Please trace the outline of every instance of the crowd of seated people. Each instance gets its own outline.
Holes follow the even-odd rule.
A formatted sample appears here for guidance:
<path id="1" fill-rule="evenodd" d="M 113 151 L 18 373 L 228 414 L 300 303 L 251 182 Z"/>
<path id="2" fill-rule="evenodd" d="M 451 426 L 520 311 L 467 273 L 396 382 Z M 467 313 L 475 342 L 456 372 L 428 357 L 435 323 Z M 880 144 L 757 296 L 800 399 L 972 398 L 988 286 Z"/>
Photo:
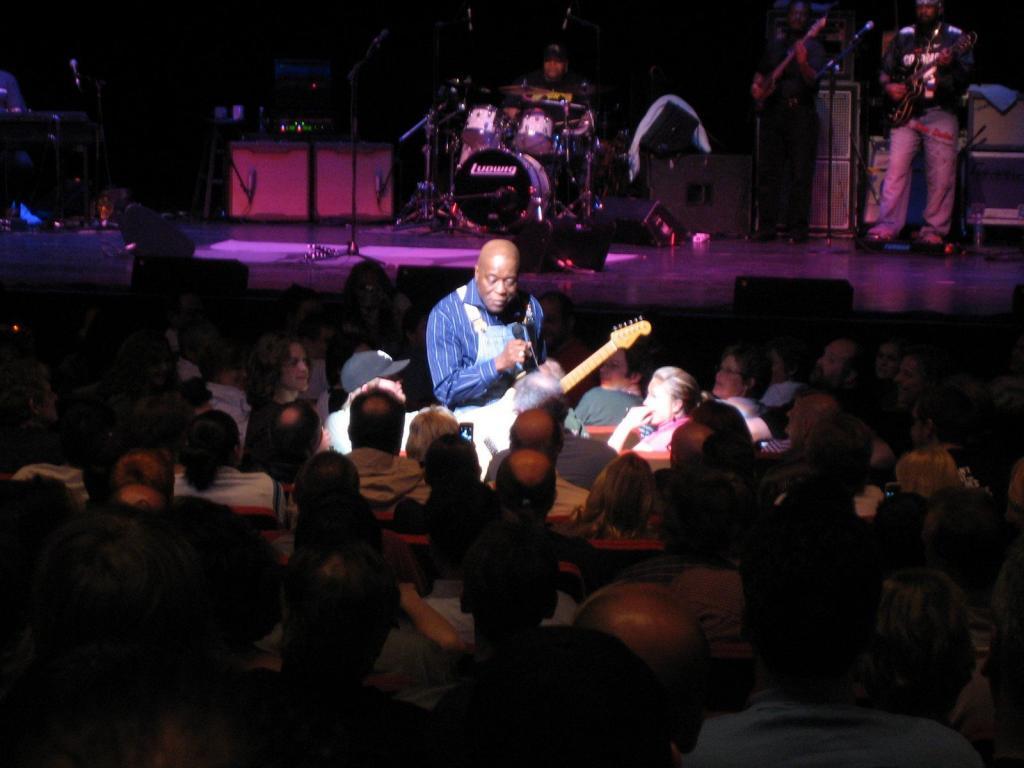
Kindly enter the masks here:
<path id="1" fill-rule="evenodd" d="M 460 417 L 438 405 L 412 408 L 402 389 L 405 299 L 374 266 L 354 270 L 337 311 L 322 297 L 296 292 L 285 323 L 252 327 L 252 346 L 223 333 L 195 300 L 177 301 L 170 328 L 135 330 L 98 370 L 80 350 L 62 359 L 21 339 L 0 338 L 0 591 L 6 620 L 0 636 L 0 752 L 18 764 L 423 765 L 1023 765 L 1024 749 L 1024 341 L 992 382 L 973 377 L 944 349 L 890 334 L 878 347 L 846 336 L 820 346 L 790 336 L 728 345 L 702 368 L 668 346 L 616 352 L 588 392 L 562 393 L 556 367 L 523 378 L 487 445 L 460 434 Z M 585 345 L 568 327 L 562 347 L 581 355 Z"/>

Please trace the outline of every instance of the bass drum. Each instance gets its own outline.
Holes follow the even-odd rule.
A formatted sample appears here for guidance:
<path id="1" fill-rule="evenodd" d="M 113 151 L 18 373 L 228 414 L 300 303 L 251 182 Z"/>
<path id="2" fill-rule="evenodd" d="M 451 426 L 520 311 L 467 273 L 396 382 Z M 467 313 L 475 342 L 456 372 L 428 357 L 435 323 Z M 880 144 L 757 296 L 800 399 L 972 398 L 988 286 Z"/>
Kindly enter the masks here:
<path id="1" fill-rule="evenodd" d="M 472 223 L 491 229 L 503 230 L 519 222 L 529 219 L 543 220 L 550 203 L 550 183 L 546 172 L 537 160 L 529 156 L 498 149 L 487 149 L 471 154 L 456 172 L 454 198 L 465 217 Z"/>

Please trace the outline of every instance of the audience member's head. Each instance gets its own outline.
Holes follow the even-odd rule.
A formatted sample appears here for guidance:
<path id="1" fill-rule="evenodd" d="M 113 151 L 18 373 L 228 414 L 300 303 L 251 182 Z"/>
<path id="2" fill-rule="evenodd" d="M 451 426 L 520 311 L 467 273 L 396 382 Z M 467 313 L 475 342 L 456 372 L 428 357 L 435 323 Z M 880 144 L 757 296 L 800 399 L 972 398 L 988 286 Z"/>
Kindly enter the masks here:
<path id="1" fill-rule="evenodd" d="M 691 420 L 709 427 L 714 433 L 725 432 L 731 432 L 742 437 L 748 442 L 752 441 L 751 434 L 743 416 L 738 409 L 724 402 L 713 400 L 707 400 L 696 406 L 690 413 Z"/>
<path id="2" fill-rule="evenodd" d="M 118 348 L 114 362 L 100 383 L 98 393 L 104 399 L 124 398 L 131 402 L 145 395 L 168 391 L 177 384 L 173 353 L 165 337 L 158 331 L 145 329 L 137 331 L 126 338 Z"/>
<path id="3" fill-rule="evenodd" d="M 607 586 L 590 596 L 577 612 L 573 625 L 606 633 L 616 637 L 647 664 L 666 690 L 673 713 L 673 739 L 680 752 L 689 752 L 695 745 L 703 719 L 703 709 L 708 677 L 709 647 L 699 623 L 666 586 L 638 583 L 621 583 Z"/>
<path id="4" fill-rule="evenodd" d="M 815 425 L 807 437 L 805 456 L 812 469 L 818 473 L 836 480 L 854 494 L 859 492 L 867 480 L 872 450 L 873 435 L 868 427 L 858 418 L 850 414 L 840 413 Z"/>
<path id="5" fill-rule="evenodd" d="M 901 492 L 886 498 L 879 504 L 872 525 L 884 573 L 889 574 L 900 569 L 924 567 L 926 561 L 922 535 L 927 509 L 927 501 L 918 494 Z"/>
<path id="6" fill-rule="evenodd" d="M 208 489 L 214 482 L 218 469 L 223 466 L 231 466 L 237 464 L 240 452 L 238 427 L 232 417 L 221 411 L 212 410 L 196 416 L 188 427 L 185 446 L 181 452 L 180 461 L 185 468 L 185 477 L 189 484 L 199 490 Z"/>
<path id="7" fill-rule="evenodd" d="M 542 522 L 554 504 L 556 493 L 556 476 L 554 462 L 545 454 L 531 449 L 518 449 L 511 452 L 502 462 L 497 471 L 495 486 L 503 514 L 513 519 L 523 519 L 535 522 Z"/>
<path id="8" fill-rule="evenodd" d="M 908 344 L 907 340 L 900 337 L 892 337 L 878 345 L 874 365 L 875 378 L 882 381 L 891 381 L 897 375 L 904 350 Z"/>
<path id="9" fill-rule="evenodd" d="M 667 768 L 672 764 L 671 749 L 672 726 L 666 694 L 652 671 L 618 639 L 601 632 L 572 627 L 545 627 L 525 635 L 495 658 L 478 680 L 469 705 L 465 732 L 470 744 L 470 764 L 501 768 L 528 765 L 546 768 L 560 766 Z"/>
<path id="10" fill-rule="evenodd" d="M 315 453 L 320 445 L 322 436 L 322 426 L 320 418 L 314 407 L 308 401 L 298 400 L 282 407 L 275 416 L 271 425 L 270 436 L 273 461 L 297 465 L 304 462 Z"/>
<path id="11" fill-rule="evenodd" d="M 541 452 L 548 456 L 552 462 L 556 461 L 563 445 L 564 433 L 562 428 L 545 408 L 533 408 L 519 413 L 510 430 L 510 446 L 512 450 L 527 449 Z"/>
<path id="12" fill-rule="evenodd" d="M 790 451 L 795 454 L 802 454 L 806 447 L 809 435 L 816 425 L 841 413 L 841 408 L 834 396 L 823 392 L 809 391 L 797 395 L 788 413 L 787 434 L 791 442 Z"/>
<path id="13" fill-rule="evenodd" d="M 721 564 L 738 554 L 747 530 L 751 525 L 756 514 L 756 503 L 751 487 L 736 474 L 699 466 L 682 473 L 676 473 L 669 486 L 668 503 L 662 525 L 662 531 L 668 552 L 701 561 Z"/>
<path id="14" fill-rule="evenodd" d="M 294 489 L 294 498 L 300 512 L 311 501 L 323 495 L 334 492 L 355 495 L 359 494 L 359 478 L 358 471 L 350 459 L 342 454 L 328 451 L 314 455 L 302 466 L 297 474 Z"/>
<path id="15" fill-rule="evenodd" d="M 821 356 L 817 361 L 810 376 L 810 383 L 816 387 L 830 392 L 855 389 L 860 385 L 863 350 L 859 343 L 849 338 L 838 338 L 827 344 Z"/>
<path id="16" fill-rule="evenodd" d="M 975 656 L 969 630 L 967 605 L 962 591 L 942 572 L 926 569 L 911 569 L 896 572 L 884 582 L 874 636 L 862 663 L 863 682 L 874 707 L 895 713 L 925 717 L 946 723 L 961 690 L 971 677 L 975 664 Z"/>
<path id="17" fill-rule="evenodd" d="M 777 685 L 805 687 L 819 681 L 844 679 L 867 644 L 874 628 L 882 578 L 867 524 L 857 518 L 848 492 L 837 484 L 819 479 L 792 488 L 781 505 L 764 511 L 750 533 L 740 568 L 745 600 L 744 629 L 765 669 Z"/>
<path id="18" fill-rule="evenodd" d="M 573 517 L 581 536 L 603 539 L 641 538 L 650 535 L 649 523 L 652 516 L 656 511 L 657 493 L 652 470 L 648 462 L 632 452 L 620 455 L 601 470 L 593 484 L 580 514 Z"/>
<path id="19" fill-rule="evenodd" d="M 670 456 L 671 466 L 675 469 L 683 469 L 700 463 L 703 455 L 703 448 L 708 438 L 714 433 L 712 428 L 691 418 L 691 419 L 679 427 L 674 431 L 670 445 Z"/>
<path id="20" fill-rule="evenodd" d="M 285 403 L 292 402 L 309 388 L 309 364 L 305 350 L 297 340 L 279 333 L 269 333 L 259 338 L 250 355 L 247 374 L 247 394 L 250 402 L 255 409 L 271 402 Z"/>
<path id="21" fill-rule="evenodd" d="M 377 389 L 361 393 L 352 401 L 350 414 L 349 435 L 353 449 L 370 448 L 396 455 L 400 452 L 404 426 L 404 410 L 399 400 L 387 391 Z"/>
<path id="22" fill-rule="evenodd" d="M 260 734 L 253 729 L 242 710 L 239 692 L 247 684 L 238 670 L 216 661 L 184 657 L 167 649 L 126 644 L 100 643 L 74 649 L 59 657 L 41 660 L 19 682 L 0 712 L 0 741 L 4 742 L 5 763 L 21 766 L 148 766 L 185 765 L 201 768 L 251 764 L 259 754 Z"/>
<path id="23" fill-rule="evenodd" d="M 753 478 L 755 455 L 754 445 L 751 440 L 730 430 L 710 434 L 703 443 L 701 460 L 703 465 L 711 468 L 734 473 L 745 478 Z"/>
<path id="24" fill-rule="evenodd" d="M 947 450 L 939 445 L 931 445 L 909 451 L 900 458 L 895 467 L 895 476 L 902 492 L 916 494 L 926 499 L 930 498 L 941 489 L 963 487 L 955 460 Z"/>
<path id="25" fill-rule="evenodd" d="M 791 381 L 801 382 L 806 381 L 808 374 L 808 364 L 809 350 L 805 341 L 791 336 L 780 336 L 770 340 L 764 345 L 771 367 L 771 384 L 779 384 Z"/>
<path id="26" fill-rule="evenodd" d="M 929 345 L 914 345 L 906 348 L 894 380 L 897 386 L 897 405 L 903 410 L 910 412 L 920 396 L 928 387 L 937 385 L 952 372 L 952 362 L 948 353 L 943 349 Z"/>
<path id="27" fill-rule="evenodd" d="M 562 397 L 562 391 L 559 377 L 546 369 L 532 372 L 516 383 L 513 399 L 513 409 L 519 414 L 534 409 L 539 408 L 549 399 Z"/>
<path id="28" fill-rule="evenodd" d="M 692 413 L 701 402 L 702 396 L 697 380 L 689 373 L 680 368 L 672 366 L 665 366 L 654 370 L 647 388 L 647 396 L 644 403 L 654 411 L 653 425 L 657 426 Z"/>
<path id="29" fill-rule="evenodd" d="M 56 405 L 57 398 L 50 385 L 50 379 L 45 366 L 35 360 L 22 358 L 0 364 L 0 427 L 47 426 L 56 423 L 58 417 Z"/>
<path id="30" fill-rule="evenodd" d="M 77 516 L 55 532 L 41 556 L 34 579 L 32 630 L 39 658 L 51 658 L 76 647 L 97 643 L 129 643 L 181 653 L 206 651 L 212 644 L 208 596 L 195 551 L 167 522 L 143 512 L 112 509 Z"/>
<path id="31" fill-rule="evenodd" d="M 311 686 L 325 694 L 342 695 L 339 689 L 358 685 L 371 670 L 397 617 L 399 593 L 394 574 L 378 552 L 362 542 L 352 542 L 348 545 L 316 551 L 304 550 L 296 553 L 289 564 L 284 583 L 284 633 L 282 647 L 282 673 L 300 685 Z"/>
<path id="32" fill-rule="evenodd" d="M 455 491 L 478 484 L 480 476 L 479 459 L 473 444 L 456 433 L 442 434 L 430 444 L 423 459 L 424 478 L 434 493 L 444 488 Z"/>
<path id="33" fill-rule="evenodd" d="M 422 409 L 411 421 L 409 427 L 409 434 L 405 448 L 407 457 L 424 464 L 428 450 L 435 440 L 443 435 L 457 434 L 459 430 L 459 423 L 450 410 L 442 406 L 436 405 Z"/>
<path id="34" fill-rule="evenodd" d="M 239 389 L 244 389 L 246 384 L 248 352 L 240 346 L 223 339 L 216 339 L 203 348 L 197 362 L 204 380 L 209 383 L 229 386 Z"/>
<path id="35" fill-rule="evenodd" d="M 476 481 L 443 493 L 432 492 L 426 504 L 427 525 L 432 556 L 440 571 L 445 575 L 461 576 L 464 559 L 470 547 L 487 525 L 499 519 L 500 513 L 495 492 L 486 484 Z"/>
<path id="36" fill-rule="evenodd" d="M 977 416 L 975 405 L 970 396 L 960 387 L 947 384 L 927 388 L 920 395 L 913 406 L 913 422 L 911 428 L 911 437 L 915 448 L 936 444 L 966 445 L 977 427 Z"/>
<path id="37" fill-rule="evenodd" d="M 745 344 L 728 346 L 723 352 L 716 375 L 712 394 L 718 399 L 741 398 L 757 399 L 763 394 L 772 377 L 772 365 L 764 348 L 760 346 Z"/>
<path id="38" fill-rule="evenodd" d="M 124 438 L 128 446 L 135 448 L 167 450 L 172 456 L 177 456 L 184 442 L 186 431 L 193 416 L 193 409 L 179 392 L 165 392 L 141 397 L 134 403 L 123 427 Z"/>
<path id="39" fill-rule="evenodd" d="M 927 564 L 946 573 L 967 593 L 972 602 L 987 594 L 996 578 L 1006 545 L 1006 533 L 1002 517 L 989 493 L 981 489 L 949 488 L 935 493 L 929 501 L 923 532 Z"/>
<path id="40" fill-rule="evenodd" d="M 491 647 L 504 645 L 516 634 L 538 626 L 542 620 L 553 615 L 557 600 L 558 561 L 552 545 L 540 527 L 526 523 L 507 521 L 496 521 L 487 526 L 468 550 L 463 561 L 463 610 L 473 614 L 478 646 Z"/>
<path id="41" fill-rule="evenodd" d="M 380 524 L 374 516 L 368 502 L 362 496 L 341 490 L 319 493 L 311 498 L 306 496 L 300 509 L 294 532 L 294 546 L 296 551 L 308 549 L 321 550 L 346 545 L 355 540 L 363 541 L 377 551 L 382 550 L 382 536 Z"/>
<path id="42" fill-rule="evenodd" d="M 1018 537 L 1003 564 L 992 598 L 992 610 L 995 629 L 987 670 L 991 683 L 996 712 L 995 757 L 1019 753 L 1024 726 L 1024 537 Z"/>
<path id="43" fill-rule="evenodd" d="M 197 497 L 185 497 L 176 501 L 166 516 L 192 546 L 198 555 L 214 611 L 214 619 L 228 648 L 241 651 L 251 650 L 252 644 L 270 633 L 280 618 L 279 593 L 281 578 L 280 569 L 269 545 L 228 507 Z"/>
<path id="44" fill-rule="evenodd" d="M 173 498 L 174 486 L 174 465 L 172 457 L 166 451 L 147 449 L 136 449 L 123 454 L 116 462 L 111 472 L 110 488 L 114 493 L 127 486 L 148 486 L 161 495 L 164 500 L 160 508 L 166 508 Z"/>

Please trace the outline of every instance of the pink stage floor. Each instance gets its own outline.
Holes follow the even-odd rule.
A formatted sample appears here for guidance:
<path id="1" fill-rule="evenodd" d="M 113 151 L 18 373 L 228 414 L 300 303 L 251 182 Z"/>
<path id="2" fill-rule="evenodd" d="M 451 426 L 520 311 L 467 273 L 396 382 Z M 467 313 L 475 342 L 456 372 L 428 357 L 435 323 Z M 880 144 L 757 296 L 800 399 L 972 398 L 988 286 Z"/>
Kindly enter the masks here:
<path id="1" fill-rule="evenodd" d="M 1014 286 L 1024 283 L 1024 263 L 1019 242 L 936 255 L 907 252 L 876 253 L 857 249 L 852 239 L 835 238 L 830 245 L 818 238 L 797 246 L 784 242 L 761 244 L 739 239 L 718 239 L 701 248 L 686 242 L 671 249 L 613 243 L 604 272 L 524 274 L 522 284 L 531 291 L 563 290 L 583 308 L 629 311 L 730 312 L 736 276 L 847 280 L 852 284 L 855 313 L 890 315 L 926 313 L 942 316 L 992 317 L 1011 313 Z M 339 291 L 355 259 L 344 257 L 311 263 L 304 257 L 309 243 L 344 250 L 349 238 L 348 227 L 289 224 L 177 223 L 197 244 L 197 258 L 233 258 L 249 265 L 249 290 L 276 291 L 298 284 L 326 291 Z M 9 289 L 125 290 L 131 283 L 132 259 L 122 253 L 123 242 L 117 231 L 0 232 L 0 282 Z M 387 225 L 360 228 L 356 234 L 362 254 L 381 261 L 392 276 L 400 266 L 471 266 L 483 237 L 424 230 L 399 231 Z"/>

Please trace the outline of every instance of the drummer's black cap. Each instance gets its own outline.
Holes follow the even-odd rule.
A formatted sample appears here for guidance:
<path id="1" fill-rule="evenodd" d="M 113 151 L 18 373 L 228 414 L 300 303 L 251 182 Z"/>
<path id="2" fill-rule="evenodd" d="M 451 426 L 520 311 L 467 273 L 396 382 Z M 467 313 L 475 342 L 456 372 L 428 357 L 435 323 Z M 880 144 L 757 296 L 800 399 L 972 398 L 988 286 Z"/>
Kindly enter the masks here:
<path id="1" fill-rule="evenodd" d="M 544 61 L 557 60 L 564 62 L 568 62 L 568 56 L 564 47 L 557 43 L 553 43 L 545 47 L 543 59 Z"/>

